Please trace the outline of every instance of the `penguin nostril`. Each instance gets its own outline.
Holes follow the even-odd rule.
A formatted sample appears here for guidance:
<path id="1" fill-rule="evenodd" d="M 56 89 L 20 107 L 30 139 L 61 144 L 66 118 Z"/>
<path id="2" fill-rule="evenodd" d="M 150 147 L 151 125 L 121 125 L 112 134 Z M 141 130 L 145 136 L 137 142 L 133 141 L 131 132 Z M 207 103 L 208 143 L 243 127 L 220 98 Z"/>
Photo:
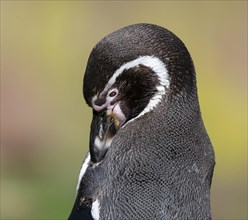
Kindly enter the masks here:
<path id="1" fill-rule="evenodd" d="M 95 99 L 94 104 L 98 106 L 102 106 L 105 102 L 105 99 L 100 99 L 102 98 L 96 100 Z"/>

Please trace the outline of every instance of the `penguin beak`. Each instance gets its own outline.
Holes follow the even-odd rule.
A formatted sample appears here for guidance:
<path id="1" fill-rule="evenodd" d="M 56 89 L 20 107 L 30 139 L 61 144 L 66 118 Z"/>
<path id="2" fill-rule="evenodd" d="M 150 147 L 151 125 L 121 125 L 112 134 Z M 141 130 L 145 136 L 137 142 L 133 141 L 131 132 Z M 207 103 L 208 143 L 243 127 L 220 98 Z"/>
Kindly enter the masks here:
<path id="1" fill-rule="evenodd" d="M 93 118 L 91 123 L 90 142 L 90 148 L 91 158 L 92 162 L 96 163 L 101 161 L 104 157 L 105 156 L 108 149 L 111 144 L 113 138 L 116 133 L 116 128 L 115 123 L 119 123 L 112 116 L 111 114 L 107 114 L 107 112 L 106 111 L 102 112 L 98 112 L 94 111 L 93 114 Z"/>

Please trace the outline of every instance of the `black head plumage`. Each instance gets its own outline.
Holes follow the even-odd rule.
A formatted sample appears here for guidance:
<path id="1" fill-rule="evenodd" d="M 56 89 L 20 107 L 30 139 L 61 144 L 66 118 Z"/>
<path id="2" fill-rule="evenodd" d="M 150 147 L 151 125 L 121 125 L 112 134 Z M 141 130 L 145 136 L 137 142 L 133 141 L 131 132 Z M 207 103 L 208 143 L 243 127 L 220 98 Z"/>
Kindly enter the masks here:
<path id="1" fill-rule="evenodd" d="M 191 92 L 195 90 L 195 72 L 193 62 L 187 49 L 182 41 L 170 31 L 159 26 L 148 24 L 137 24 L 128 26 L 110 34 L 101 40 L 93 49 L 90 55 L 87 66 L 84 79 L 83 91 L 85 99 L 89 105 L 90 103 L 90 99 L 98 92 L 104 89 L 105 86 L 111 76 L 120 66 L 129 61 L 137 58 L 140 56 L 154 56 L 159 58 L 166 64 L 171 80 L 171 91 L 178 93 L 184 89 L 189 90 Z"/>

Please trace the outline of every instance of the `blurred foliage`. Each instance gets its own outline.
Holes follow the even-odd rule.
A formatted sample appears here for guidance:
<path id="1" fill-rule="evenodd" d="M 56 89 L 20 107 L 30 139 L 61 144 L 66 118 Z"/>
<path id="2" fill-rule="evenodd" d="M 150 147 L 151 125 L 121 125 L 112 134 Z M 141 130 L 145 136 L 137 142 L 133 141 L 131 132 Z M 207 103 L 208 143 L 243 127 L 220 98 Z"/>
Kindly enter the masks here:
<path id="1" fill-rule="evenodd" d="M 7 1 L 1 1 L 1 219 L 66 219 L 72 207 L 80 165 L 88 148 L 89 130 L 91 114 L 82 97 L 82 80 L 88 57 L 93 46 L 105 35 L 126 25 L 143 22 L 158 24 L 171 30 L 183 40 L 192 55 L 196 69 L 200 102 L 204 120 L 216 152 L 216 165 L 212 187 L 212 207 L 214 219 L 247 219 L 247 1 L 123 1 L 119 2 L 107 1 Z"/>

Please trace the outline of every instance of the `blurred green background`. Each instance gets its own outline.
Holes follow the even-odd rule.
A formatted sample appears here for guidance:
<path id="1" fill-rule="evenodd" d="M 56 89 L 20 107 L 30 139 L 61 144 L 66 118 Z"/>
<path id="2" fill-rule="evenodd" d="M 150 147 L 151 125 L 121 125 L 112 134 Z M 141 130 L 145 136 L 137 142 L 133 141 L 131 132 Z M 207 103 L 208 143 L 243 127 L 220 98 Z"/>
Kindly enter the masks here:
<path id="1" fill-rule="evenodd" d="M 216 152 L 216 164 L 212 187 L 212 210 L 214 219 L 247 219 L 247 1 L 125 1 L 121 2 L 105 1 L 92 2 L 82 1 L 1 1 L 1 219 L 66 219 L 74 202 L 75 190 L 81 163 L 88 148 L 89 130 L 91 114 L 82 97 L 82 81 L 88 57 L 93 46 L 105 35 L 126 25 L 143 22 L 153 23 L 166 27 L 182 39 L 191 53 L 196 67 L 200 102 L 204 121 Z"/>

